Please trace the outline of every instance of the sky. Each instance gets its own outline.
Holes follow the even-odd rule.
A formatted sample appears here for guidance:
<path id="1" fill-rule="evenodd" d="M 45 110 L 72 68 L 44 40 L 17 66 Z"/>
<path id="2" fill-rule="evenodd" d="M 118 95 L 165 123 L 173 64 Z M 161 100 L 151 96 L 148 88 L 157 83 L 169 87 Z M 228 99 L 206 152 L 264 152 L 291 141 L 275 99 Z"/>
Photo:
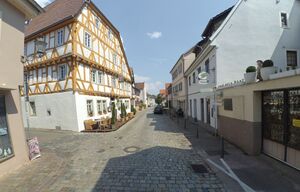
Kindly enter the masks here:
<path id="1" fill-rule="evenodd" d="M 237 0 L 92 0 L 96 5 L 113 24 L 119 31 L 122 37 L 127 58 L 130 66 L 134 68 L 135 82 L 146 82 L 148 92 L 152 94 L 158 94 L 160 89 L 164 89 L 164 84 L 171 81 L 170 71 L 181 55 L 201 40 L 201 35 L 210 18 L 216 15 L 226 9 L 236 4 Z M 42 6 L 44 6 L 53 0 L 35 0 Z"/>

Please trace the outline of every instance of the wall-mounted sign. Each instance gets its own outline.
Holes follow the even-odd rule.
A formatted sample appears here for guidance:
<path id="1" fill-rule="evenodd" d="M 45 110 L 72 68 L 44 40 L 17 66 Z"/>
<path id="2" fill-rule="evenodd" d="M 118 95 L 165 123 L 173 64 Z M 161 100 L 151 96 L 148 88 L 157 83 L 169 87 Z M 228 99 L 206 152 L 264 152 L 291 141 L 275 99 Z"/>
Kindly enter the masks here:
<path id="1" fill-rule="evenodd" d="M 200 72 L 198 76 L 199 80 L 199 84 L 208 84 L 209 83 L 208 78 L 209 74 L 206 72 L 201 72 L 201 74 Z"/>
<path id="2" fill-rule="evenodd" d="M 297 128 L 300 128 L 300 119 L 293 119 L 293 126 Z"/>

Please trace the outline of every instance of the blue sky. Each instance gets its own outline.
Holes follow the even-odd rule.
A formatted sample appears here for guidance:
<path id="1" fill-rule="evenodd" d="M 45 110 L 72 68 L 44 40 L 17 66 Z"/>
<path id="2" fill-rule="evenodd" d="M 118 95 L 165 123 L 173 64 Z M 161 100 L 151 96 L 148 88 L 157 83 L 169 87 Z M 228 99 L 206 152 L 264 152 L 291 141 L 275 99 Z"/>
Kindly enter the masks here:
<path id="1" fill-rule="evenodd" d="M 171 82 L 171 76 L 169 72 L 180 56 L 183 53 L 201 40 L 201 34 L 210 18 L 235 4 L 238 0 L 92 0 L 98 7 L 115 26 L 120 32 L 123 40 L 126 53 L 129 63 L 134 69 L 136 82 L 143 81 L 147 82 L 148 91 L 153 94 L 157 94 L 160 88 L 164 88 L 164 82 Z M 42 5 L 52 0 L 36 0 Z"/>

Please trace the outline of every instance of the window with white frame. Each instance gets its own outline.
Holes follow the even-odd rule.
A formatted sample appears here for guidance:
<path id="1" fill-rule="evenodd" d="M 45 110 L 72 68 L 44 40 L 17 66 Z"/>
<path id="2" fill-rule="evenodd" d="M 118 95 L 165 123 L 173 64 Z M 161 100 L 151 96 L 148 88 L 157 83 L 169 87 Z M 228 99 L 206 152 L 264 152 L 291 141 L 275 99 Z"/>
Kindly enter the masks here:
<path id="1" fill-rule="evenodd" d="M 288 14 L 284 12 L 281 12 L 280 15 L 281 27 L 285 28 L 288 27 Z"/>
<path id="2" fill-rule="evenodd" d="M 117 56 L 114 52 L 113 54 L 113 64 L 116 65 L 117 65 Z"/>
<path id="3" fill-rule="evenodd" d="M 87 112 L 88 116 L 92 117 L 94 115 L 93 106 L 93 100 L 87 100 Z"/>
<path id="4" fill-rule="evenodd" d="M 30 108 L 29 113 L 30 111 L 30 116 L 37 116 L 36 109 L 36 107 L 35 102 L 29 102 L 29 106 Z"/>
<path id="5" fill-rule="evenodd" d="M 92 47 L 91 42 L 92 44 L 91 40 L 91 36 L 90 33 L 86 32 L 85 31 L 84 38 L 84 44 L 86 47 L 91 48 Z"/>
<path id="6" fill-rule="evenodd" d="M 91 81 L 96 84 L 97 82 L 97 70 L 93 69 L 92 68 L 91 75 Z"/>
<path id="7" fill-rule="evenodd" d="M 33 82 L 33 72 L 35 71 L 29 71 L 29 84 L 32 84 Z"/>
<path id="8" fill-rule="evenodd" d="M 103 77 L 103 72 L 102 71 L 98 71 L 98 84 L 102 84 L 102 83 L 103 79 L 102 81 Z"/>
<path id="9" fill-rule="evenodd" d="M 110 28 L 108 31 L 108 39 L 112 39 L 112 30 Z"/>
<path id="10" fill-rule="evenodd" d="M 297 51 L 287 50 L 286 54 L 287 58 L 286 57 L 287 61 L 287 66 L 290 67 L 297 67 L 298 63 L 298 56 Z"/>
<path id="11" fill-rule="evenodd" d="M 67 79 L 66 78 L 66 65 L 64 64 L 60 65 L 58 67 L 58 79 L 59 81 Z"/>
<path id="12" fill-rule="evenodd" d="M 116 78 L 114 77 L 110 78 L 112 79 L 112 87 L 116 87 Z"/>
<path id="13" fill-rule="evenodd" d="M 103 111 L 103 107 L 102 102 L 101 100 L 97 100 L 97 111 L 99 115 L 101 115 Z"/>
<path id="14" fill-rule="evenodd" d="M 46 82 L 47 78 L 47 70 L 45 66 L 43 69 L 42 67 L 42 82 Z"/>
<path id="15" fill-rule="evenodd" d="M 100 26 L 100 19 L 97 17 L 96 16 L 95 23 L 96 26 L 99 30 Z"/>
<path id="16" fill-rule="evenodd" d="M 57 70 L 56 66 L 53 66 L 52 69 L 52 74 L 51 72 L 52 80 L 53 81 L 57 81 Z"/>
<path id="17" fill-rule="evenodd" d="M 107 111 L 107 101 L 105 100 L 104 99 L 102 103 L 103 105 L 103 112 L 106 113 Z"/>
<path id="18" fill-rule="evenodd" d="M 49 42 L 49 48 L 53 48 L 55 43 L 55 33 L 50 33 Z"/>
<path id="19" fill-rule="evenodd" d="M 63 45 L 64 41 L 64 30 L 63 29 L 59 29 L 57 32 L 57 46 Z"/>

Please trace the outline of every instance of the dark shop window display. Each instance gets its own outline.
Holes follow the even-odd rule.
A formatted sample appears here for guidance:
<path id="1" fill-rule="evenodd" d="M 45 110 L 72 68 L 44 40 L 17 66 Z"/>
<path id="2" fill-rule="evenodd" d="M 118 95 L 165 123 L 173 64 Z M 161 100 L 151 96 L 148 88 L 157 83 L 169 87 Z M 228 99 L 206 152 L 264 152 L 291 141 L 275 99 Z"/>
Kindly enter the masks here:
<path id="1" fill-rule="evenodd" d="M 13 152 L 12 145 L 9 133 L 7 121 L 6 114 L 5 101 L 5 97 L 2 95 L 0 95 L 0 162 L 5 159 L 13 155 Z"/>

